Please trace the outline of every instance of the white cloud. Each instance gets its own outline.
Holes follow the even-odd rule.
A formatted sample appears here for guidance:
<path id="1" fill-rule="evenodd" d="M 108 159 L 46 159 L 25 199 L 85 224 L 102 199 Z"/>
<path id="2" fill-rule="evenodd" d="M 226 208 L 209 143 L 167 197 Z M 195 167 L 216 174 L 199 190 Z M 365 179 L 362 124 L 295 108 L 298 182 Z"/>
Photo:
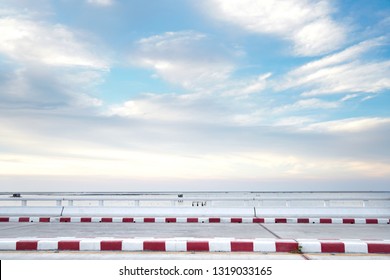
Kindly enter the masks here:
<path id="1" fill-rule="evenodd" d="M 110 65 L 109 59 L 92 43 L 93 40 L 90 35 L 71 29 L 63 25 L 46 22 L 39 19 L 43 15 L 28 13 L 22 14 L 16 11 L 6 10 L 0 15 L 0 54 L 5 62 L 6 74 L 0 73 L 0 101 L 7 106 L 14 108 L 54 109 L 75 107 L 79 108 L 94 107 L 102 105 L 102 101 L 93 96 L 95 86 L 102 82 L 102 78 Z"/>
<path id="2" fill-rule="evenodd" d="M 163 34 L 141 39 L 136 43 L 135 48 L 130 57 L 130 63 L 136 66 L 154 70 L 156 74 L 154 76 L 162 79 L 174 85 L 178 85 L 199 95 L 200 91 L 206 97 L 211 94 L 222 99 L 244 99 L 252 95 L 262 92 L 267 88 L 269 79 L 273 74 L 269 72 L 242 78 L 234 78 L 233 73 L 237 66 L 234 64 L 234 60 L 240 56 L 233 48 L 228 48 L 204 34 L 192 31 L 183 31 L 179 32 L 167 32 Z"/>
<path id="3" fill-rule="evenodd" d="M 190 111 L 188 107 L 185 103 L 187 103 L 185 99 L 181 97 L 172 95 L 168 96 L 151 95 L 146 95 L 143 99 L 130 100 L 125 102 L 121 105 L 117 106 L 113 106 L 108 110 L 108 115 L 117 115 L 131 118 L 152 120 L 171 121 L 188 121 L 188 118 L 197 118 Z"/>
<path id="4" fill-rule="evenodd" d="M 359 59 L 363 54 L 371 50 L 376 47 L 382 46 L 386 44 L 386 40 L 385 37 L 380 37 L 364 41 L 352 46 L 347 48 L 344 50 L 334 54 L 326 56 L 325 57 L 308 63 L 298 68 L 290 73 L 298 76 L 299 75 L 305 75 L 319 70 L 330 66 L 339 65 L 343 63 Z"/>
<path id="5" fill-rule="evenodd" d="M 133 119 L 172 123 L 176 124 L 180 123 L 195 124 L 245 124 L 243 118 L 249 115 L 244 104 L 230 101 L 230 99 L 221 99 L 212 95 L 191 93 L 182 95 L 172 94 L 145 94 L 139 98 L 127 101 L 122 104 L 110 107 L 106 114 L 110 116 L 115 115 Z M 245 114 L 241 114 L 244 110 Z"/>
<path id="6" fill-rule="evenodd" d="M 137 48 L 130 58 L 132 63 L 139 66 L 155 70 L 158 76 L 171 83 L 179 85 L 185 88 L 194 89 L 204 88 L 205 87 L 227 79 L 233 69 L 233 66 L 226 57 L 226 51 L 218 48 L 203 34 L 190 31 L 182 32 L 169 32 L 162 34 L 139 40 L 137 44 Z"/>
<path id="7" fill-rule="evenodd" d="M 87 0 L 88 3 L 91 4 L 99 6 L 110 6 L 114 4 L 114 0 Z"/>
<path id="8" fill-rule="evenodd" d="M 312 118 L 304 116 L 305 117 L 299 116 L 292 116 L 290 117 L 283 117 L 277 120 L 274 124 L 276 126 L 286 126 L 290 127 L 292 126 L 297 127 L 301 127 L 306 124 L 315 122 L 316 121 Z"/>
<path id="9" fill-rule="evenodd" d="M 366 63 L 361 63 L 359 62 L 342 65 L 319 70 L 308 77 L 310 81 L 303 85 L 312 87 L 301 95 L 306 96 L 313 96 L 327 94 L 335 94 L 353 92 L 376 93 L 390 88 L 390 59 L 389 61 Z"/>
<path id="10" fill-rule="evenodd" d="M 276 146 L 264 141 L 263 134 L 258 135 L 250 129 L 241 129 L 242 134 L 233 131 L 223 130 L 223 127 L 210 127 L 209 131 L 196 130 L 183 126 L 181 131 L 178 127 L 150 124 L 146 126 L 129 123 L 131 129 L 125 129 L 112 119 L 102 119 L 98 120 L 80 118 L 76 121 L 55 115 L 53 119 L 39 119 L 27 124 L 25 116 L 16 117 L 2 117 L 1 133 L 6 136 L 0 139 L 0 144 L 7 148 L 7 152 L 0 155 L 0 175 L 62 175 L 73 176 L 78 175 L 127 177 L 134 178 L 257 178 L 271 178 L 277 176 L 290 179 L 295 176 L 325 178 L 330 172 L 337 177 L 364 172 L 366 176 L 389 175 L 389 164 L 355 159 L 332 158 L 324 152 L 313 148 L 314 143 L 303 142 L 298 138 L 299 145 L 315 154 L 300 154 L 299 150 L 290 149 L 286 152 L 276 149 Z M 72 127 L 72 133 L 62 130 L 63 127 Z M 91 126 L 91 121 L 99 122 L 100 126 Z M 25 148 L 35 146 L 34 150 Z M 250 146 L 243 147 L 243 142 Z M 322 149 L 330 148 L 325 145 Z M 62 124 L 59 129 L 58 122 Z M 267 133 L 269 138 L 273 135 Z"/>
<path id="11" fill-rule="evenodd" d="M 359 96 L 358 94 L 349 94 L 347 95 L 341 99 L 341 102 L 345 102 L 345 101 L 353 99 Z"/>
<path id="12" fill-rule="evenodd" d="M 353 118 L 330 121 L 311 124 L 305 127 L 304 130 L 317 131 L 315 132 L 344 133 L 354 133 L 366 131 L 390 124 L 390 118 L 365 118 Z"/>
<path id="13" fill-rule="evenodd" d="M 267 73 L 258 76 L 254 78 L 250 78 L 238 80 L 232 80 L 223 84 L 226 86 L 221 86 L 222 92 L 222 96 L 231 96 L 239 98 L 244 97 L 261 92 L 267 88 L 267 81 L 272 75 L 272 73 Z"/>
<path id="14" fill-rule="evenodd" d="M 55 66 L 78 66 L 102 69 L 108 68 L 108 61 L 92 51 L 92 46 L 84 42 L 82 38 L 77 38 L 76 34 L 66 27 L 58 24 L 54 25 L 36 21 L 27 18 L 15 17 L 2 17 L 0 20 L 1 31 L 0 36 L 0 52 L 17 61 L 25 63 L 40 63 Z"/>
<path id="15" fill-rule="evenodd" d="M 295 54 L 303 56 L 310 55 L 319 55 L 328 53 L 332 51 L 341 47 L 345 40 L 344 28 L 328 18 L 323 19 L 319 19 L 311 23 L 307 24 L 298 31 L 293 34 L 292 39 L 295 45 L 294 48 Z"/>
<path id="16" fill-rule="evenodd" d="M 312 99 L 303 99 L 296 102 L 295 103 L 282 106 L 278 107 L 274 109 L 274 112 L 279 113 L 291 111 L 297 111 L 309 109 L 311 110 L 315 109 L 334 109 L 339 107 L 341 102 L 337 101 L 332 102 L 319 99 L 315 98 L 310 98 Z"/>
<path id="17" fill-rule="evenodd" d="M 247 0 L 233 0 L 229 1 L 219 0 L 213 0 L 209 1 L 205 1 L 205 6 L 209 15 L 223 21 L 230 22 L 250 32 L 262 34 L 273 34 L 282 38 L 293 42 L 295 54 L 299 55 L 308 56 L 325 54 L 337 49 L 344 44 L 346 35 L 346 28 L 341 24 L 336 22 L 331 18 L 332 8 L 329 1 L 293 0 L 286 1 L 274 0 L 263 1 Z"/>
<path id="18" fill-rule="evenodd" d="M 315 124 L 309 119 L 289 118 L 284 124 L 293 124 L 299 127 L 267 126 L 263 125 L 249 126 L 238 126 L 226 121 L 216 122 L 216 117 L 209 114 L 201 115 L 210 110 L 200 110 L 208 103 L 194 105 L 195 100 L 189 96 L 183 98 L 182 103 L 175 106 L 173 97 L 162 100 L 157 97 L 154 105 L 148 99 L 128 105 L 138 117 L 149 107 L 156 114 L 168 114 L 163 118 L 120 118 L 116 116 L 83 116 L 74 114 L 70 115 L 50 112 L 36 113 L 29 111 L 8 112 L 0 111 L 1 134 L 0 143 L 5 152 L 0 155 L 0 176 L 8 176 L 16 178 L 20 176 L 105 176 L 113 178 L 128 178 L 135 179 L 144 178 L 162 180 L 169 178 L 182 178 L 190 180 L 225 179 L 260 179 L 279 178 L 292 179 L 314 178 L 314 182 L 325 180 L 332 174 L 332 178 L 367 178 L 378 177 L 388 181 L 390 169 L 387 132 L 390 126 L 390 119 L 351 119 Z M 187 121 L 192 113 L 193 119 L 200 118 L 203 123 Z M 162 110 L 157 106 L 165 103 L 168 105 Z M 192 111 L 185 108 L 186 101 L 189 107 L 193 106 Z M 173 111 L 183 106 L 183 111 Z M 185 111 L 188 115 L 179 115 Z"/>
<path id="19" fill-rule="evenodd" d="M 371 40 L 365 41 L 340 52 L 306 64 L 292 71 L 287 74 L 285 80 L 280 82 L 276 88 L 280 90 L 299 87 L 304 89 L 303 96 L 312 96 L 329 94 L 352 93 L 357 93 L 361 92 L 370 93 L 376 93 L 386 89 L 390 88 L 390 60 L 376 61 L 366 61 L 362 58 L 363 54 L 376 47 L 385 45 L 383 38 L 379 38 Z"/>
<path id="20" fill-rule="evenodd" d="M 93 69 L 79 69 L 55 67 L 42 64 L 27 64 L 26 66 L 20 67 L 8 67 L 6 76 L 0 74 L 0 103 L 8 107 L 14 108 L 54 109 L 75 107 L 78 108 L 94 107 L 102 105 L 102 101 L 94 96 L 94 87 L 101 82 L 104 72 Z"/>
<path id="21" fill-rule="evenodd" d="M 261 75 L 252 83 L 250 83 L 241 89 L 241 93 L 245 95 L 254 93 L 259 92 L 266 88 L 266 82 L 265 82 L 271 75 L 269 72 L 268 74 L 262 75 Z"/>
<path id="22" fill-rule="evenodd" d="M 361 101 L 363 102 L 374 98 L 376 96 L 372 95 L 369 95 L 371 96 L 367 96 L 363 98 L 362 99 Z"/>

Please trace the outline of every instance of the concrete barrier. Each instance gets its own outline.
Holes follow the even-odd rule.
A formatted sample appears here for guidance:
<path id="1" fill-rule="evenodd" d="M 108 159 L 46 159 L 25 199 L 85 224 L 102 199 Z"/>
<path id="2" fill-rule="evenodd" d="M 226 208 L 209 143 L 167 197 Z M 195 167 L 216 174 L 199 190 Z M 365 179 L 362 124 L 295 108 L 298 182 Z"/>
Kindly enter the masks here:
<path id="1" fill-rule="evenodd" d="M 348 207 L 344 208 L 340 207 L 310 207 L 305 208 L 301 207 L 300 208 L 296 207 L 296 208 L 291 207 L 287 208 L 279 207 L 266 208 L 262 207 L 255 207 L 255 213 L 256 217 L 305 217 L 309 218 L 312 217 L 340 217 L 344 218 L 353 217 L 367 217 L 386 218 L 390 217 L 390 208 L 382 207 L 372 208 L 358 207 Z"/>
<path id="2" fill-rule="evenodd" d="M 276 223 L 299 224 L 390 224 L 390 218 L 330 218 L 329 217 L 323 218 L 319 217 L 313 218 L 280 217 L 274 218 L 242 217 L 160 217 L 88 217 L 84 216 L 80 217 L 50 217 L 46 216 L 42 217 L 14 216 L 0 216 L 0 223 L 9 222 L 55 223 L 226 223 L 242 223 L 246 224 L 251 223 L 262 223 L 271 224 Z"/>
<path id="3" fill-rule="evenodd" d="M 309 240 L 303 239 L 299 240 L 285 239 L 243 239 L 223 238 L 201 239 L 141 239 L 137 238 L 131 239 L 101 239 L 87 238 L 85 239 L 27 239 L 22 240 L 16 239 L 0 239 L 0 251 L 151 251 L 174 252 L 200 251 L 203 252 L 264 252 L 271 253 L 275 252 L 292 253 L 384 253 L 390 253 L 390 240 L 379 240 L 375 241 L 357 240 Z"/>
<path id="4" fill-rule="evenodd" d="M 226 207 L 222 208 L 192 207 L 64 207 L 62 216 L 78 217 L 82 216 L 101 217 L 153 217 L 226 217 L 254 217 L 254 207 L 230 208 Z"/>
<path id="5" fill-rule="evenodd" d="M 97 207 L 55 206 L 51 207 L 31 206 L 7 206 L 5 207 L 0 207 L 0 216 L 6 217 L 11 216 L 28 216 L 57 217 L 61 216 L 70 217 L 243 217 L 276 218 L 274 217 L 295 218 L 353 218 L 357 217 L 372 218 L 390 218 L 390 208 L 380 207 L 382 208 L 350 207 L 343 208 L 339 207 L 299 207 L 235 207 Z"/>
<path id="6" fill-rule="evenodd" d="M 63 207 L 58 206 L 48 207 L 28 207 L 14 206 L 16 207 L 9 206 L 11 207 L 0 207 L 0 216 L 46 216 L 44 217 L 51 216 L 61 216 L 62 211 Z"/>

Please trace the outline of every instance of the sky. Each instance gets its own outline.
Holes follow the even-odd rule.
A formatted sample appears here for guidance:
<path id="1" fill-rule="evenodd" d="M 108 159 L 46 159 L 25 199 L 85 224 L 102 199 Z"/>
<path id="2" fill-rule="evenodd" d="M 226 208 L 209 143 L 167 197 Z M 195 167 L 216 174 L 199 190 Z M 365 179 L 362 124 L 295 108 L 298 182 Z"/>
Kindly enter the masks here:
<path id="1" fill-rule="evenodd" d="M 0 191 L 282 191 L 362 191 L 390 191 L 390 3 L 386 0 L 266 0 L 157 0 L 153 1 L 91 0 L 0 0 Z"/>

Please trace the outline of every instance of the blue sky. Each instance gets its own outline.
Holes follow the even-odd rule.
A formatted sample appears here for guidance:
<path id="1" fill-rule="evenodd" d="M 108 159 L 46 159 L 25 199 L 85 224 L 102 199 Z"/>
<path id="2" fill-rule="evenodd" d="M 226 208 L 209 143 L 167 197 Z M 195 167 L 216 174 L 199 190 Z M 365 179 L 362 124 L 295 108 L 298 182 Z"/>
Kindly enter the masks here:
<path id="1" fill-rule="evenodd" d="M 0 179 L 1 191 L 73 190 L 77 191 L 214 190 L 390 190 L 390 96 L 390 1 L 327 1 L 183 0 L 130 1 L 110 0 L 2 0 L 0 6 Z"/>

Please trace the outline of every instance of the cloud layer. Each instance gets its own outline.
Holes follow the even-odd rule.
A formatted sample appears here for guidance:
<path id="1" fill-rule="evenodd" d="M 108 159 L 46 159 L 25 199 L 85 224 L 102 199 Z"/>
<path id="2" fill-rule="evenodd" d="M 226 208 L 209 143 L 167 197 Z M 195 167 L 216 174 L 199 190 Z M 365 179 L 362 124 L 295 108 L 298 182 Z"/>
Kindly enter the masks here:
<path id="1" fill-rule="evenodd" d="M 114 0 L 87 0 L 87 3 L 94 5 L 105 7 L 110 6 L 114 4 Z"/>
<path id="2" fill-rule="evenodd" d="M 0 39 L 0 53 L 4 71 L 0 73 L 0 88 L 2 92 L 0 99 L 3 103 L 14 108 L 26 108 L 45 109 L 78 106 L 85 107 L 98 105 L 102 103 L 90 93 L 94 85 L 101 81 L 103 73 L 107 71 L 110 63 L 109 59 L 99 54 L 99 50 L 93 46 L 93 40 L 84 33 L 73 30 L 63 25 L 36 20 L 36 15 L 30 14 L 22 15 L 10 10 L 4 11 L 0 19 L 1 30 Z"/>
<path id="3" fill-rule="evenodd" d="M 0 37 L 0 52 L 6 55 L 12 59 L 22 63 L 41 63 L 53 66 L 71 66 L 88 67 L 100 69 L 106 69 L 108 64 L 92 51 L 92 46 L 88 46 L 80 40 L 77 39 L 75 33 L 64 26 L 58 24 L 52 25 L 38 22 L 34 20 L 16 16 L 18 17 L 4 17 L 0 19 L 0 23 L 2 30 Z"/>
<path id="4" fill-rule="evenodd" d="M 288 88 L 297 87 L 304 88 L 303 96 L 311 96 L 331 94 L 340 94 L 361 92 L 368 93 L 376 93 L 390 88 L 390 60 L 376 61 L 368 61 L 362 56 L 377 47 L 381 47 L 387 44 L 384 37 L 361 42 L 361 43 L 350 47 L 342 51 L 308 63 L 288 73 L 286 81 L 282 84 L 282 88 Z"/>
<path id="5" fill-rule="evenodd" d="M 211 1 L 205 1 L 205 5 L 210 12 L 209 15 L 218 19 L 236 25 L 250 32 L 261 34 L 270 34 L 292 42 L 294 54 L 301 56 L 314 56 L 328 53 L 339 48 L 345 43 L 346 37 L 346 28 L 333 20 L 331 15 L 332 9 L 330 1 L 282 1 L 278 0 L 264 1 L 240 0 L 225 1 L 221 0 L 213 0 Z"/>
<path id="6" fill-rule="evenodd" d="M 139 40 L 136 45 L 136 49 L 130 58 L 130 62 L 142 67 L 153 69 L 159 77 L 171 83 L 176 84 L 189 89 L 196 89 L 205 87 L 205 86 L 226 80 L 233 68 L 233 66 L 226 56 L 226 52 L 222 49 L 217 49 L 215 45 L 206 35 L 191 31 L 185 31 L 181 32 L 168 32 L 161 35 L 157 35 Z"/>
<path id="7" fill-rule="evenodd" d="M 161 190 L 180 189 L 183 183 L 193 190 L 210 186 L 215 190 L 258 189 L 267 185 L 286 190 L 312 189 L 319 185 L 323 191 L 334 185 L 349 191 L 360 181 L 360 189 L 385 189 L 390 181 L 390 156 L 388 146 L 390 139 L 390 117 L 386 108 L 389 101 L 390 75 L 389 41 L 386 12 L 366 15 L 372 21 L 369 26 L 359 27 L 356 10 L 348 10 L 332 1 L 269 1 L 235 0 L 187 1 L 168 8 L 158 1 L 158 13 L 142 2 L 97 0 L 42 2 L 23 10 L 26 1 L 6 1 L 0 8 L 0 160 L 0 185 L 38 183 L 67 182 L 90 189 L 97 185 L 104 191 L 115 182 L 126 187 L 136 184 L 160 186 Z"/>

